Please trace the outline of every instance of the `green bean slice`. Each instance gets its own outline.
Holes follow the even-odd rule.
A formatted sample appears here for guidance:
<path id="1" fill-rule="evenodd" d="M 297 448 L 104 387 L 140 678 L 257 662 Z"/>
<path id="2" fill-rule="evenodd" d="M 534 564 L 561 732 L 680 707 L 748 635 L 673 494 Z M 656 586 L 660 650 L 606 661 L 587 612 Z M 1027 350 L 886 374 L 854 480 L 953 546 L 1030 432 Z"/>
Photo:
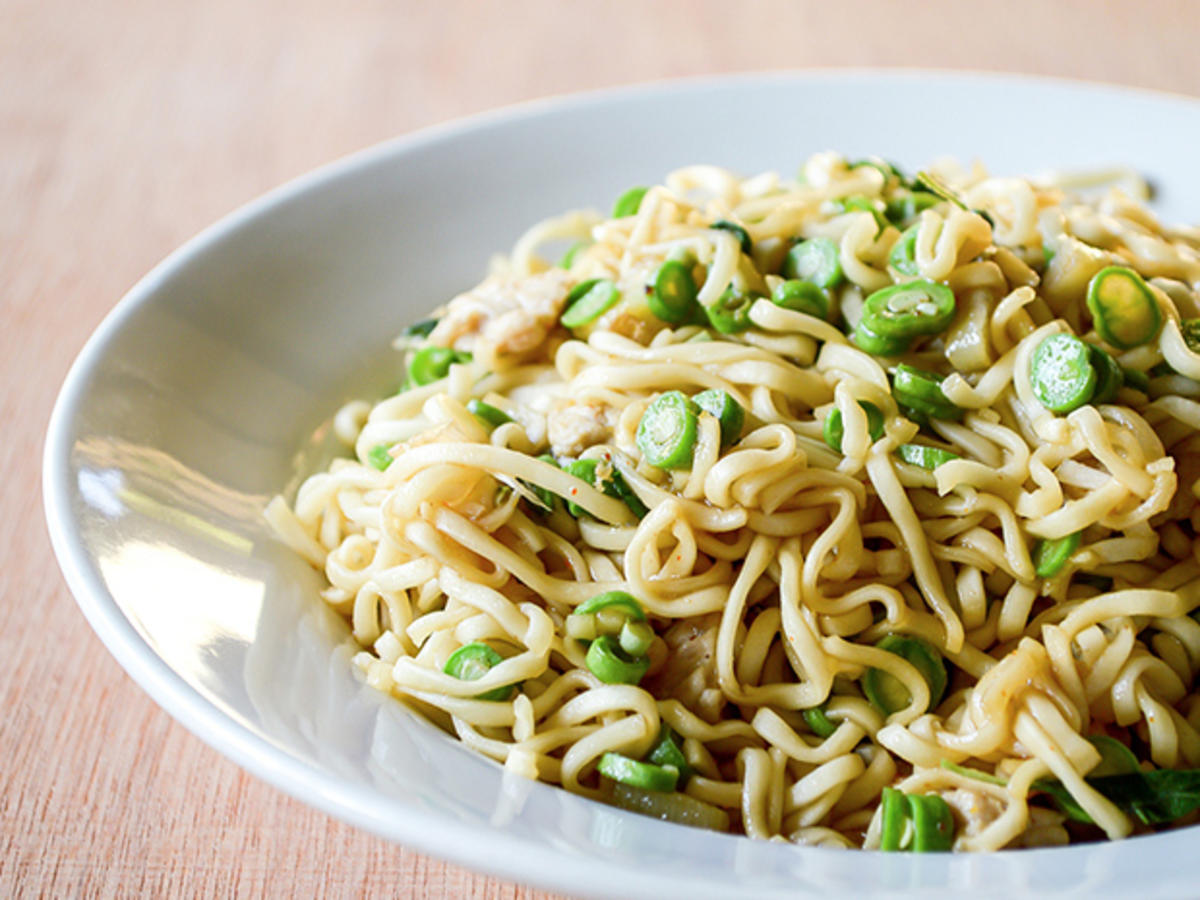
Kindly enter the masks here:
<path id="1" fill-rule="evenodd" d="M 692 272 L 692 266 L 681 260 L 667 260 L 658 269 L 653 284 L 647 287 L 647 304 L 651 312 L 658 318 L 670 324 L 680 324 L 690 321 L 697 309 L 697 288 Z"/>
<path id="2" fill-rule="evenodd" d="M 944 463 L 961 458 L 960 455 L 944 449 L 920 444 L 903 444 L 896 448 L 897 455 L 905 462 L 931 471 L 935 470 Z"/>
<path id="3" fill-rule="evenodd" d="M 490 430 L 514 421 L 507 413 L 494 406 L 476 398 L 471 398 L 466 405 L 466 409 L 483 423 Z"/>
<path id="4" fill-rule="evenodd" d="M 1186 345 L 1193 353 L 1200 353 L 1200 318 L 1182 320 L 1180 324 L 1180 329 Z"/>
<path id="5" fill-rule="evenodd" d="M 598 772 L 616 782 L 647 790 L 670 792 L 675 790 L 679 775 L 678 770 L 670 766 L 662 766 L 644 762 L 611 751 L 603 754 L 597 765 Z"/>
<path id="6" fill-rule="evenodd" d="M 566 301 L 567 305 L 559 320 L 564 326 L 572 329 L 581 327 L 594 321 L 614 306 L 621 298 L 620 290 L 615 283 L 607 279 L 589 279 L 575 286 L 568 295 Z"/>
<path id="7" fill-rule="evenodd" d="M 419 321 L 403 329 L 402 335 L 408 337 L 427 337 L 436 327 L 439 321 L 436 317 Z"/>
<path id="8" fill-rule="evenodd" d="M 671 391 L 661 395 L 649 404 L 639 422 L 636 434 L 636 443 L 646 461 L 658 468 L 686 468 L 691 465 L 696 441 L 699 408 L 680 391 Z"/>
<path id="9" fill-rule="evenodd" d="M 791 247 L 785 258 L 781 273 L 785 279 L 806 281 L 824 289 L 832 289 L 844 281 L 844 273 L 840 261 L 840 251 L 838 246 L 832 239 L 824 237 L 815 237 L 798 243 Z"/>
<path id="10" fill-rule="evenodd" d="M 1103 404 L 1112 402 L 1125 382 L 1124 371 L 1112 356 L 1102 349 L 1095 346 L 1090 346 L 1090 360 L 1097 373 L 1097 382 L 1090 402 L 1094 404 Z"/>
<path id="11" fill-rule="evenodd" d="M 947 675 L 941 655 L 933 646 L 918 638 L 894 633 L 886 636 L 876 643 L 876 647 L 902 657 L 915 667 L 929 686 L 930 699 L 928 708 L 933 709 L 941 700 L 947 684 Z M 886 716 L 905 708 L 911 701 L 911 696 L 903 683 L 886 671 L 872 667 L 862 677 L 862 689 L 868 700 Z"/>
<path id="12" fill-rule="evenodd" d="M 1058 333 L 1047 336 L 1035 350 L 1030 363 L 1030 381 L 1033 392 L 1041 404 L 1055 413 L 1066 413 L 1086 404 L 1091 400 L 1096 386 L 1097 374 L 1088 345 L 1073 335 Z"/>
<path id="13" fill-rule="evenodd" d="M 741 226 L 729 220 L 722 219 L 713 223 L 710 228 L 718 230 L 724 230 L 733 234 L 738 240 L 741 252 L 745 254 L 751 254 L 753 245 L 751 239 L 747 231 Z"/>
<path id="14" fill-rule="evenodd" d="M 457 649 L 447 660 L 443 672 L 463 681 L 475 681 L 484 676 L 489 670 L 503 661 L 503 657 L 488 645 L 481 642 L 473 642 Z M 476 699 L 491 701 L 504 701 L 509 699 L 515 689 L 515 685 L 507 685 L 477 695 Z"/>
<path id="15" fill-rule="evenodd" d="M 622 650 L 617 639 L 609 635 L 601 635 L 592 641 L 586 654 L 585 663 L 589 671 L 601 681 L 607 684 L 638 684 L 649 668 L 650 662 L 646 656 L 631 657 Z"/>
<path id="16" fill-rule="evenodd" d="M 917 190 L 907 192 L 891 198 L 887 201 L 885 209 L 885 217 L 894 224 L 900 225 L 916 217 L 924 210 L 937 205 L 942 200 L 936 195 L 926 191 Z"/>
<path id="17" fill-rule="evenodd" d="M 471 354 L 437 346 L 426 346 L 416 351 L 409 360 L 408 373 L 410 382 L 418 387 L 436 382 L 447 376 L 452 364 L 469 362 L 472 358 Z"/>
<path id="18" fill-rule="evenodd" d="M 589 241 L 580 240 L 575 242 L 565 251 L 558 264 L 560 268 L 566 269 L 570 269 L 579 253 L 591 244 Z"/>
<path id="19" fill-rule="evenodd" d="M 836 451 L 841 452 L 844 433 L 843 417 L 840 409 L 834 407 L 826 418 L 823 427 L 823 436 L 826 444 Z M 867 416 L 869 436 L 872 442 L 879 440 L 884 434 L 884 418 L 882 413 L 875 404 L 859 399 L 858 404 L 863 410 Z"/>
<path id="20" fill-rule="evenodd" d="M 1055 539 L 1041 539 L 1035 543 L 1032 554 L 1032 559 L 1035 569 L 1035 573 L 1041 578 L 1051 578 L 1058 574 L 1079 547 L 1081 542 L 1081 532 L 1076 532 L 1061 538 Z"/>
<path id="21" fill-rule="evenodd" d="M 834 734 L 837 728 L 834 722 L 830 720 L 823 705 L 802 710 L 802 716 L 805 722 L 815 735 L 821 738 L 827 738 Z"/>
<path id="22" fill-rule="evenodd" d="M 893 394 L 898 404 L 923 413 L 932 418 L 955 420 L 961 419 L 965 411 L 948 400 L 941 387 L 945 377 L 904 364 L 898 364 L 893 372 Z"/>
<path id="23" fill-rule="evenodd" d="M 907 351 L 911 343 L 911 339 L 894 337 L 886 337 L 878 334 L 873 330 L 864 317 L 855 328 L 851 336 L 852 341 L 861 349 L 874 355 L 890 357 L 901 355 Z"/>
<path id="24" fill-rule="evenodd" d="M 947 286 L 925 280 L 915 280 L 904 283 L 892 285 L 872 293 L 865 301 L 862 321 L 879 336 L 904 339 L 940 333 L 948 327 L 954 318 L 956 307 L 955 295 Z"/>
<path id="25" fill-rule="evenodd" d="M 636 186 L 628 189 L 618 197 L 614 204 L 612 218 L 622 218 L 634 215 L 638 212 L 643 199 L 648 190 L 646 186 Z"/>
<path id="26" fill-rule="evenodd" d="M 740 438 L 744 424 L 745 410 L 735 399 L 724 390 L 710 389 L 694 395 L 691 400 L 701 412 L 707 412 L 719 421 L 722 448 L 730 446 Z"/>
<path id="27" fill-rule="evenodd" d="M 649 791 L 632 786 L 610 781 L 610 802 L 616 807 L 685 826 L 704 828 L 723 833 L 729 830 L 730 820 L 726 811 L 714 805 L 677 791 L 669 793 Z"/>
<path id="28" fill-rule="evenodd" d="M 790 279 L 777 284 L 772 292 L 771 299 L 774 304 L 783 308 L 807 314 L 823 320 L 828 320 L 830 301 L 827 292 L 812 282 L 798 279 Z"/>
<path id="29" fill-rule="evenodd" d="M 1150 379 L 1146 372 L 1140 370 L 1127 367 L 1123 367 L 1122 372 L 1125 385 L 1143 393 L 1148 393 L 1149 389 Z"/>
<path id="30" fill-rule="evenodd" d="M 915 245 L 920 229 L 920 225 L 914 225 L 903 232 L 889 254 L 889 263 L 894 270 L 904 275 L 915 276 L 920 272 L 915 257 Z"/>
<path id="31" fill-rule="evenodd" d="M 1153 294 L 1140 275 L 1131 269 L 1121 266 L 1109 266 L 1099 271 L 1089 282 L 1086 299 L 1097 333 L 1108 343 L 1120 349 L 1131 349 L 1149 341 L 1156 336 L 1161 326 L 1161 312 Z"/>
<path id="32" fill-rule="evenodd" d="M 394 460 L 390 453 L 391 444 L 382 443 L 372 447 L 367 454 L 367 462 L 374 468 L 380 471 L 385 471 L 391 464 Z"/>
<path id="33" fill-rule="evenodd" d="M 703 307 L 704 313 L 713 329 L 722 334 L 732 334 L 747 330 L 751 325 L 749 317 L 749 310 L 758 296 L 731 284 L 714 303 Z"/>
<path id="34" fill-rule="evenodd" d="M 907 796 L 900 790 L 886 786 L 882 792 L 880 813 L 881 817 L 880 851 L 894 852 L 906 849 L 911 844 L 911 821 Z"/>
<path id="35" fill-rule="evenodd" d="M 678 772 L 680 785 L 684 784 L 694 771 L 693 767 L 689 764 L 682 750 L 677 741 L 675 732 L 668 725 L 663 724 L 660 729 L 659 736 L 654 746 L 647 756 L 647 760 L 656 765 L 675 768 Z"/>
<path id="36" fill-rule="evenodd" d="M 619 472 L 614 469 L 608 478 L 598 479 L 599 460 L 592 458 L 574 460 L 563 467 L 563 471 L 603 491 L 606 495 L 622 500 L 637 518 L 643 518 L 648 510 L 633 491 L 628 486 Z M 567 500 L 567 512 L 576 519 L 588 513 L 583 508 L 572 501 Z"/>
<path id="37" fill-rule="evenodd" d="M 908 804 L 912 818 L 913 827 L 912 852 L 945 852 L 951 849 L 955 835 L 954 819 L 948 804 L 943 798 L 935 794 L 908 795 Z"/>

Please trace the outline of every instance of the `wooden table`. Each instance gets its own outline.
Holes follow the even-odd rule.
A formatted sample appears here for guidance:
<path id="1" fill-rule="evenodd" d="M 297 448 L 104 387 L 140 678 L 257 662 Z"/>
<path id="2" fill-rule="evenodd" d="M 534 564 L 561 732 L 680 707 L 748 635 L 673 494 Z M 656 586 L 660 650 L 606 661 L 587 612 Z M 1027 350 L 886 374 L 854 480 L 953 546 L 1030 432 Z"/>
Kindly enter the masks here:
<path id="1" fill-rule="evenodd" d="M 2 459 L 0 683 L 4 717 L 0 730 L 0 896 L 410 896 L 536 897 L 545 895 L 446 865 L 345 826 L 251 778 L 179 727 L 122 674 L 79 615 L 53 560 L 41 514 L 40 453 L 50 407 L 68 366 L 90 332 L 129 286 L 173 247 L 234 206 L 297 174 L 365 145 L 442 120 L 533 97 L 672 76 L 810 66 L 912 65 L 1018 71 L 1118 82 L 1200 95 L 1200 69 L 1194 59 L 1200 4 L 1009 0 L 1001 4 L 762 0 L 758 2 L 470 2 L 466 0 L 330 3 L 301 0 L 166 2 L 162 0 L 0 0 L 0 351 Z"/>

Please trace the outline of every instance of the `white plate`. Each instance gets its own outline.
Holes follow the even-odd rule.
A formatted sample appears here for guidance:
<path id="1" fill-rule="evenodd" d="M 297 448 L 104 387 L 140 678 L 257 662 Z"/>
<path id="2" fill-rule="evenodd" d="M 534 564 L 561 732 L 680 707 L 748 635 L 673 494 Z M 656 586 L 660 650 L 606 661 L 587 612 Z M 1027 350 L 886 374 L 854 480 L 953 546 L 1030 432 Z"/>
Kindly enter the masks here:
<path id="1" fill-rule="evenodd" d="M 55 550 L 80 607 L 114 656 L 156 701 L 198 736 L 255 774 L 320 809 L 395 841 L 503 877 L 582 895 L 645 897 L 964 895 L 1180 896 L 1195 892 L 1200 876 L 1196 828 L 1118 843 L 972 856 L 914 856 L 818 850 L 719 835 L 650 820 L 510 776 L 358 683 L 350 671 L 343 627 L 317 603 L 317 575 L 274 542 L 260 515 L 266 500 L 316 465 L 326 451 L 329 414 L 346 397 L 381 394 L 400 374 L 387 342 L 402 326 L 481 277 L 486 259 L 540 217 L 577 206 L 602 207 L 630 184 L 655 182 L 677 165 L 707 161 L 749 174 L 766 168 L 791 172 L 811 152 L 833 148 L 851 155 L 879 154 L 910 167 L 945 154 L 982 161 L 1000 174 L 1132 164 L 1159 185 L 1158 205 L 1169 218 L 1200 219 L 1200 104 L 1187 99 L 1097 86 L 1006 77 L 914 73 L 830 72 L 686 82 L 541 102 L 431 130 L 376 147 L 290 183 L 217 223 L 164 261 L 124 298 L 82 351 L 58 397 L 45 448 L 45 506 Z"/>

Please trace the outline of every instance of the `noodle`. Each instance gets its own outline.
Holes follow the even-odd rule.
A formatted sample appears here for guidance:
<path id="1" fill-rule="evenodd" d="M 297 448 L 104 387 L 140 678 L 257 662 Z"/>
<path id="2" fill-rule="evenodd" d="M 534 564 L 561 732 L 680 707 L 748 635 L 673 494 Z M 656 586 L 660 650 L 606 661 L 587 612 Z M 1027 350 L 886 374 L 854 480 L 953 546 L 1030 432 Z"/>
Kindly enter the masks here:
<path id="1" fill-rule="evenodd" d="M 940 798 L 954 819 L 954 850 L 990 850 L 1124 836 L 1150 827 L 1095 776 L 1114 740 L 1138 761 L 1135 773 L 1200 768 L 1200 625 L 1189 615 L 1200 602 L 1200 357 L 1189 335 L 1189 317 L 1200 314 L 1200 242 L 1193 231 L 1164 227 L 1128 193 L 1129 174 L 1090 200 L 1057 183 L 946 170 L 911 181 L 884 163 L 852 164 L 832 153 L 808 159 L 797 182 L 772 174 L 745 179 L 706 165 L 676 170 L 623 218 L 576 212 L 537 224 L 485 281 L 435 312 L 436 324 L 399 338 L 414 384 L 377 404 L 350 403 L 334 417 L 334 431 L 355 451 L 266 509 L 279 535 L 329 578 L 324 598 L 351 623 L 363 676 L 508 769 L 622 806 L 622 785 L 597 769 L 606 753 L 643 761 L 670 728 L 692 776 L 638 807 L 665 818 L 798 843 L 872 848 L 888 842 L 881 802 L 890 789 Z M 598 676 L 588 638 L 576 638 L 574 609 L 609 590 L 631 593 L 652 632 L 622 659 L 644 667 L 623 683 Z M 953 292 L 953 315 L 889 355 L 862 350 L 880 291 L 905 282 L 945 285 Z M 1060 413 L 1048 408 L 1037 360 L 1046 340 L 1063 338 L 1108 351 L 1124 384 Z M 684 464 L 652 464 L 642 430 L 665 394 L 716 391 L 745 412 L 731 441 L 716 413 L 699 412 Z M 1129 347 L 1111 341 L 1085 295 L 1112 265 L 1138 273 L 1163 325 Z M 812 238 L 833 246 L 841 281 L 825 288 L 828 315 L 775 302 L 792 246 Z M 672 325 L 650 308 L 656 276 L 673 259 L 695 280 L 695 312 L 746 299 L 737 328 L 683 315 Z M 897 400 L 901 362 L 940 379 L 938 413 L 925 416 Z M 572 288 L 593 280 L 616 291 L 591 319 L 569 329 L 560 324 Z M 454 673 L 455 652 L 482 643 L 493 660 L 469 677 Z M 948 683 L 893 643 L 898 637 L 932 647 Z M 543 260 L 547 246 L 582 239 L 567 267 Z M 415 358 L 438 347 L 444 367 L 417 379 Z M 870 679 L 901 699 L 881 707 Z"/>

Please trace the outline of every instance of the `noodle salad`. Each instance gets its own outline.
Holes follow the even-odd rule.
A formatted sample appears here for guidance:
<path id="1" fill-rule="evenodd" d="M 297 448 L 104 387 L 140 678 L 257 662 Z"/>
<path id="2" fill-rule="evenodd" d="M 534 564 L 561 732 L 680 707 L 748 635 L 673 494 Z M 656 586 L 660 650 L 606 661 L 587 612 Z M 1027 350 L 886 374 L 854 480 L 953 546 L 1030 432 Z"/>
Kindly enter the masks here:
<path id="1" fill-rule="evenodd" d="M 536 224 L 482 282 L 402 332 L 405 383 L 394 396 L 341 408 L 333 427 L 354 451 L 266 509 L 279 535 L 328 577 L 323 600 L 349 620 L 363 677 L 509 770 L 610 804 L 683 824 L 804 844 L 902 851 L 973 851 L 1112 838 L 1196 821 L 1200 804 L 1200 624 L 1191 615 L 1200 597 L 1200 230 L 1163 225 L 1144 207 L 1140 181 L 1126 177 L 1104 185 L 997 177 L 945 163 L 909 177 L 889 162 L 814 155 L 794 180 L 693 165 L 619 197 L 610 217 L 579 211 Z"/>

